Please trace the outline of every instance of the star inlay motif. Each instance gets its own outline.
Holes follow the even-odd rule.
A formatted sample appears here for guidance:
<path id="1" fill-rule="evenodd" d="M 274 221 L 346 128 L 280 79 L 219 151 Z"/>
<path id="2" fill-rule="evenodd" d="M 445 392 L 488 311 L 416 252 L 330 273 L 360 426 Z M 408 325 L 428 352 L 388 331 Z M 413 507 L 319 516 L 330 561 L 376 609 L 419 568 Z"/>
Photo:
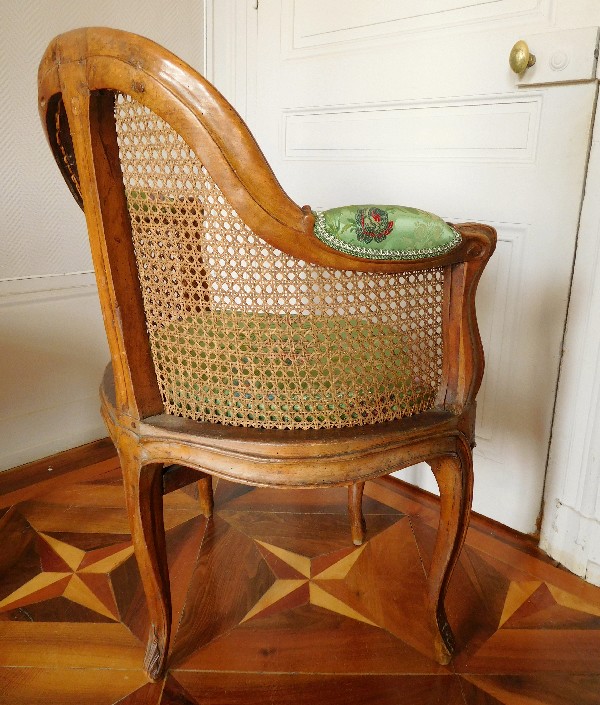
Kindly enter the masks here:
<path id="1" fill-rule="evenodd" d="M 542 613 L 553 611 L 553 621 L 560 620 L 566 610 L 575 613 L 580 613 L 583 618 L 600 618 L 600 607 L 555 586 L 538 580 L 530 581 L 511 581 L 505 600 L 502 614 L 497 628 L 508 627 L 514 628 L 530 623 L 534 626 L 539 626 L 539 621 L 543 622 Z"/>
<path id="2" fill-rule="evenodd" d="M 40 558 L 41 572 L 19 587 L 0 601 L 0 612 L 4 612 L 61 596 L 72 602 L 82 606 L 112 620 L 119 621 L 119 615 L 110 581 L 110 573 L 132 555 L 133 549 L 130 541 L 123 542 L 86 551 L 42 532 L 38 532 L 38 551 Z"/>
<path id="3" fill-rule="evenodd" d="M 277 579 L 261 597 L 241 621 L 244 622 L 258 616 L 262 617 L 305 604 L 310 604 L 374 626 L 379 626 L 368 617 L 344 602 L 329 591 L 328 587 L 332 581 L 343 581 L 357 562 L 367 545 L 347 548 L 313 558 L 261 541 L 255 540 L 263 556 Z"/>

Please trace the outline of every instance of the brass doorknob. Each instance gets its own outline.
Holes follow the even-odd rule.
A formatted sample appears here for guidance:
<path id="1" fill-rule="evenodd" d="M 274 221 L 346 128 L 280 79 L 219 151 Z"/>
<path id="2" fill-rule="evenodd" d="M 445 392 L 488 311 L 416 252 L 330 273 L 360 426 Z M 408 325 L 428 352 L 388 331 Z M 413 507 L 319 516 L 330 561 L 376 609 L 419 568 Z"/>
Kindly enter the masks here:
<path id="1" fill-rule="evenodd" d="M 517 74 L 521 74 L 528 68 L 534 65 L 536 61 L 535 55 L 530 53 L 527 43 L 523 40 L 519 40 L 513 45 L 509 58 L 509 63 L 512 70 Z"/>

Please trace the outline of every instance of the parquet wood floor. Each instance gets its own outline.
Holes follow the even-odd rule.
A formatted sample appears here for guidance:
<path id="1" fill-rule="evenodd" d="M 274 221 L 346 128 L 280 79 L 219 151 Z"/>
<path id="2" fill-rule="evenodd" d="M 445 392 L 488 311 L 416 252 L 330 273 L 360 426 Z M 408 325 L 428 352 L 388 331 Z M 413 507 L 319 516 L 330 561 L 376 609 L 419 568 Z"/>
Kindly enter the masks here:
<path id="1" fill-rule="evenodd" d="M 356 705 L 600 705 L 600 592 L 555 565 L 529 544 L 475 517 L 448 595 L 449 612 L 460 649 L 451 667 L 440 667 L 431 657 L 431 636 L 424 626 L 424 585 L 437 522 L 436 502 L 390 479 L 368 483 L 364 496 L 369 540 L 360 548 L 352 545 L 346 516 L 346 490 L 280 491 L 217 483 L 215 517 L 208 521 L 200 515 L 195 484 L 165 496 L 168 546 L 177 627 L 166 680 L 149 684 L 141 668 L 147 620 L 128 531 L 117 462 L 104 461 L 99 476 L 45 491 L 43 495 L 0 509 L 0 703 L 59 705 L 230 705 L 259 703 Z"/>

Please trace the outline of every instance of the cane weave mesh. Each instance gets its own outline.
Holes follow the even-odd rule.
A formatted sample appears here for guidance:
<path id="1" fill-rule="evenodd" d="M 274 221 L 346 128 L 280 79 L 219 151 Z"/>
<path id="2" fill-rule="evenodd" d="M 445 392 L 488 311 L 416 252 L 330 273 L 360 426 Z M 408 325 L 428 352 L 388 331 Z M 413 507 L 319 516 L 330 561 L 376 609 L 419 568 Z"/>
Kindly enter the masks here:
<path id="1" fill-rule="evenodd" d="M 401 274 L 377 274 L 334 270 L 317 266 L 289 256 L 262 240 L 240 219 L 200 161 L 183 139 L 155 114 L 127 96 L 117 95 L 115 108 L 118 144 L 151 350 L 166 413 L 193 419 L 234 425 L 270 428 L 321 428 L 351 426 L 392 420 L 431 408 L 441 379 L 443 271 L 437 269 Z"/>

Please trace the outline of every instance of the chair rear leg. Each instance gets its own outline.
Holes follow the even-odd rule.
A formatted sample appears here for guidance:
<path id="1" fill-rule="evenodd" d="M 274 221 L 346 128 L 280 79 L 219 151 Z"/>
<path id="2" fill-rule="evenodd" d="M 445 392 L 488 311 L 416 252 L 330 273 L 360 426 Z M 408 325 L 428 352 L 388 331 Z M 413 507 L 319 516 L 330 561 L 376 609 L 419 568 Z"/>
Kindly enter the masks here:
<path id="1" fill-rule="evenodd" d="M 428 578 L 428 609 L 435 633 L 435 656 L 439 663 L 446 664 L 451 660 L 455 646 L 454 637 L 446 615 L 444 602 L 449 582 L 463 545 L 468 527 L 472 499 L 473 479 L 472 448 L 461 438 L 457 443 L 457 452 L 455 456 L 445 456 L 429 462 L 435 476 L 440 492 L 440 520 Z"/>
<path id="2" fill-rule="evenodd" d="M 213 515 L 214 504 L 212 480 L 212 475 L 207 475 L 198 481 L 199 500 L 201 512 L 205 517 L 209 518 Z"/>
<path id="3" fill-rule="evenodd" d="M 362 544 L 365 538 L 366 530 L 366 524 L 362 510 L 362 500 L 365 482 L 357 482 L 349 485 L 348 502 L 348 507 L 351 529 L 353 543 L 358 546 Z"/>
<path id="4" fill-rule="evenodd" d="M 152 464 L 141 466 L 137 456 L 121 452 L 120 457 L 123 474 L 127 509 L 135 554 L 140 572 L 150 619 L 149 633 L 144 662 L 144 668 L 151 679 L 155 680 L 163 676 L 169 646 L 172 616 L 163 514 L 163 505 L 162 464 Z"/>

